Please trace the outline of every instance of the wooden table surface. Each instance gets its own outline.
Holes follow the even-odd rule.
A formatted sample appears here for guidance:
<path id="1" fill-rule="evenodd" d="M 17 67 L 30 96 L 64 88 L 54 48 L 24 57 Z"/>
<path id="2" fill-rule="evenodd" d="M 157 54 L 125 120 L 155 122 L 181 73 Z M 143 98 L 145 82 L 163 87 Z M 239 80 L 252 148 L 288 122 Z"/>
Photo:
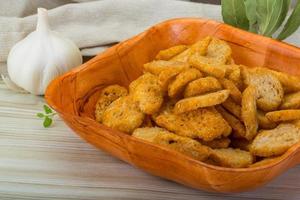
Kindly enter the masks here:
<path id="1" fill-rule="evenodd" d="M 104 199 L 135 199 L 142 200 L 147 199 L 151 200 L 166 199 L 230 200 L 247 199 L 286 199 L 293 200 L 300 199 L 300 166 L 293 168 L 266 186 L 255 191 L 237 194 L 221 194 L 199 191 L 150 175 L 115 158 L 102 151 L 95 148 L 81 139 L 58 118 L 55 118 L 55 124 L 50 128 L 42 128 L 42 121 L 34 115 L 42 109 L 44 98 L 26 94 L 18 94 L 7 89 L 0 78 L 0 200 L 33 199 Z"/>

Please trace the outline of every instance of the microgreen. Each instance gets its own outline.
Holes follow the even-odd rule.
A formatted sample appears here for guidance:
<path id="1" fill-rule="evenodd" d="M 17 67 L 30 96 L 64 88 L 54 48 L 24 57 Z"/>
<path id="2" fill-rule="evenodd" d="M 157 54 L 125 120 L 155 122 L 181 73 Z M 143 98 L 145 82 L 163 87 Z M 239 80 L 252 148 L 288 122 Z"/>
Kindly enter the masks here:
<path id="1" fill-rule="evenodd" d="M 39 118 L 42 118 L 43 120 L 43 126 L 46 128 L 50 127 L 53 121 L 53 116 L 54 116 L 58 113 L 53 112 L 53 111 L 49 106 L 45 105 L 43 105 L 43 107 L 44 113 L 38 113 L 35 115 Z"/>

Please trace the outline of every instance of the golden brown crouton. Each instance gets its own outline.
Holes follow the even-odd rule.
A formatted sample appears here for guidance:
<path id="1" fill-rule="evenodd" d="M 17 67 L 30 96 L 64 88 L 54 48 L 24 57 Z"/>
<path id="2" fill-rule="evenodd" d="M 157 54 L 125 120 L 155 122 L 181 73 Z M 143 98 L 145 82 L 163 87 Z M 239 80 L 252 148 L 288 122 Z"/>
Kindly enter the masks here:
<path id="1" fill-rule="evenodd" d="M 257 94 L 256 89 L 253 85 L 249 85 L 244 91 L 242 95 L 242 102 L 241 117 L 246 129 L 246 138 L 249 140 L 253 139 L 256 136 L 258 127 L 257 116 L 256 104 Z"/>
<path id="2" fill-rule="evenodd" d="M 179 101 L 175 104 L 174 111 L 176 113 L 182 113 L 187 112 L 193 110 L 195 110 L 199 108 L 208 107 L 220 104 L 225 101 L 228 97 L 229 95 L 229 91 L 227 90 L 223 90 L 215 92 L 206 94 L 193 97 L 186 98 Z"/>
<path id="3" fill-rule="evenodd" d="M 173 81 L 178 74 L 184 70 L 185 69 L 179 68 L 168 68 L 166 69 L 165 69 L 160 73 L 158 77 L 159 77 L 159 81 L 161 86 L 163 90 L 163 91 L 167 91 L 168 89 L 169 84 Z"/>
<path id="4" fill-rule="evenodd" d="M 257 101 L 257 105 L 261 110 L 265 111 L 269 111 L 276 110 L 280 105 L 283 99 L 284 92 L 281 84 L 279 80 L 275 76 L 270 73 L 266 72 L 263 68 L 255 68 L 253 69 L 243 70 L 244 76 L 245 81 L 246 85 L 253 85 L 256 87 L 258 96 Z"/>
<path id="5" fill-rule="evenodd" d="M 227 148 L 225 149 L 213 149 L 210 158 L 221 166 L 228 167 L 238 168 L 247 167 L 253 163 L 254 162 L 254 158 L 249 152 L 238 149 Z"/>
<path id="6" fill-rule="evenodd" d="M 237 70 L 241 71 L 240 70 L 240 66 L 239 65 L 231 64 L 224 64 L 226 65 L 221 65 L 222 67 L 226 69 L 226 75 L 225 73 L 226 78 L 228 78 L 230 74 L 236 71 Z"/>
<path id="7" fill-rule="evenodd" d="M 155 75 L 159 75 L 162 71 L 168 68 L 189 69 L 189 65 L 187 63 L 175 61 L 168 61 L 160 60 L 156 60 L 145 64 L 144 65 L 144 70 L 147 72 L 149 72 Z"/>
<path id="8" fill-rule="evenodd" d="M 226 72 L 226 68 L 222 67 L 221 65 L 223 64 L 222 61 L 216 60 L 218 59 L 202 56 L 201 56 L 197 54 L 192 54 L 189 59 L 189 63 L 190 65 L 211 76 L 213 76 L 217 78 L 224 78 Z"/>
<path id="9" fill-rule="evenodd" d="M 275 76 L 281 83 L 283 87 L 285 92 L 296 92 L 300 90 L 300 77 L 295 76 L 287 74 L 287 73 L 280 72 L 265 68 L 263 69 Z"/>
<path id="10" fill-rule="evenodd" d="M 176 97 L 180 96 L 183 92 L 186 85 L 190 82 L 194 80 L 203 76 L 201 72 L 199 72 L 199 70 L 192 68 L 184 71 L 183 71 L 177 75 L 174 81 L 169 84 L 168 89 L 168 95 L 173 98 Z"/>
<path id="11" fill-rule="evenodd" d="M 144 115 L 140 110 L 135 102 L 133 101 L 131 96 L 123 96 L 125 97 L 121 97 L 110 104 L 104 112 L 102 118 L 104 126 L 105 125 L 114 129 L 125 132 L 130 133 L 142 124 L 144 119 Z"/>
<path id="12" fill-rule="evenodd" d="M 232 114 L 239 119 L 241 119 L 241 106 L 233 101 L 230 97 L 226 99 L 227 100 L 223 102 L 222 105 L 224 108 Z"/>
<path id="13" fill-rule="evenodd" d="M 288 94 L 284 97 L 283 101 L 280 107 L 280 109 L 296 109 L 300 108 L 300 90 L 299 92 Z"/>
<path id="14" fill-rule="evenodd" d="M 192 46 L 181 53 L 177 55 L 171 59 L 173 61 L 188 62 L 189 59 L 192 54 L 194 54 L 205 55 L 207 51 L 207 48 L 211 40 L 211 38 L 212 37 L 208 36 L 192 45 Z"/>
<path id="15" fill-rule="evenodd" d="M 213 39 L 209 36 L 206 37 L 200 40 L 194 44 L 190 47 L 192 55 L 196 53 L 200 55 L 206 55 L 207 53 L 208 47 L 210 43 L 212 40 Z"/>
<path id="16" fill-rule="evenodd" d="M 235 84 L 230 80 L 223 78 L 225 79 L 220 79 L 220 83 L 221 83 L 224 89 L 228 89 L 230 93 L 230 97 L 238 104 L 242 103 L 241 102 L 242 94 Z"/>
<path id="17" fill-rule="evenodd" d="M 299 120 L 300 118 L 300 109 L 293 109 L 289 110 L 282 110 L 274 111 L 266 113 L 266 117 L 271 121 L 274 122 L 279 122 L 295 120 Z"/>
<path id="18" fill-rule="evenodd" d="M 217 38 L 212 38 L 212 39 L 209 44 L 207 50 L 207 52 L 206 56 L 208 57 L 212 57 L 217 58 L 220 60 L 222 60 L 222 63 L 225 64 L 231 57 L 232 51 L 230 46 L 224 41 Z"/>
<path id="19" fill-rule="evenodd" d="M 246 136 L 246 132 L 245 127 L 241 122 L 241 121 L 229 113 L 221 106 L 217 106 L 216 108 L 217 110 L 228 123 L 232 128 L 233 137 L 238 138 L 245 138 Z"/>
<path id="20" fill-rule="evenodd" d="M 153 143 L 161 145 L 174 150 L 182 153 L 189 156 L 201 161 L 207 159 L 210 154 L 210 148 L 205 146 L 198 142 L 192 139 L 185 137 L 179 136 L 164 129 L 156 127 L 152 127 L 154 128 L 140 128 L 136 129 L 133 133 L 133 136 Z"/>
<path id="21" fill-rule="evenodd" d="M 276 123 L 268 119 L 263 111 L 257 110 L 257 116 L 259 127 L 263 129 L 272 129 L 276 127 L 277 125 Z"/>
<path id="22" fill-rule="evenodd" d="M 175 114 L 169 106 L 163 109 L 159 115 L 155 117 L 155 121 L 158 125 L 167 129 L 170 131 L 174 132 L 179 135 L 188 137 L 193 138 L 199 138 L 205 141 L 210 141 L 214 139 L 219 138 L 223 135 L 224 136 L 228 136 L 231 132 L 231 128 L 228 124 L 216 110 L 212 107 L 200 109 L 180 114 Z"/>
<path id="23" fill-rule="evenodd" d="M 117 85 L 111 85 L 109 86 L 108 86 L 102 90 L 98 100 L 96 104 L 95 115 L 96 121 L 101 122 L 102 122 L 102 116 L 107 107 L 114 101 L 119 98 L 127 95 L 127 89 L 124 87 Z"/>
<path id="24" fill-rule="evenodd" d="M 216 78 L 212 77 L 207 77 L 203 78 L 200 78 L 189 83 L 185 89 L 184 93 L 184 97 L 190 97 L 206 93 L 210 92 L 214 92 L 218 90 L 222 89 L 222 87 L 220 83 Z"/>
<path id="25" fill-rule="evenodd" d="M 130 84 L 130 92 L 133 98 L 133 100 L 137 102 L 140 109 L 140 110 L 146 114 L 152 114 L 158 111 L 161 106 L 163 102 L 163 92 L 157 76 L 153 75 L 149 73 L 145 73 L 145 74 L 141 76 Z M 133 90 L 132 85 L 135 85 Z"/>
<path id="26" fill-rule="evenodd" d="M 159 52 L 156 56 L 156 60 L 168 60 L 182 52 L 188 48 L 188 46 L 184 45 L 177 45 L 179 46 L 174 46 L 164 50 L 159 51 Z"/>
<path id="27" fill-rule="evenodd" d="M 300 128 L 291 123 L 284 123 L 279 125 L 274 129 L 268 130 L 264 130 L 258 133 L 258 134 L 253 141 L 250 148 L 251 153 L 258 156 L 265 157 L 276 156 L 281 155 L 286 152 L 289 148 L 300 141 Z"/>
<path id="28" fill-rule="evenodd" d="M 243 83 L 242 79 L 241 72 L 240 68 L 238 68 L 234 70 L 228 75 L 228 79 L 232 81 L 241 92 L 243 88 Z"/>
<path id="29" fill-rule="evenodd" d="M 189 48 L 185 50 L 179 54 L 170 59 L 170 61 L 184 62 L 184 63 L 188 62 L 189 59 L 192 54 L 191 50 L 189 49 L 191 48 Z"/>

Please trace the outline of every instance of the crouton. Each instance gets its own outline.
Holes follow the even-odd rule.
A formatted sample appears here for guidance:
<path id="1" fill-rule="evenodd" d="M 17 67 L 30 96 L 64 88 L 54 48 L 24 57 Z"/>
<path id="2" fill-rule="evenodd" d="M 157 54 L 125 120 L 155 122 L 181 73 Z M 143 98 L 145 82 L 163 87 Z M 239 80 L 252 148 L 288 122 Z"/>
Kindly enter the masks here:
<path id="1" fill-rule="evenodd" d="M 254 155 L 265 157 L 277 156 L 281 155 L 286 152 L 289 148 L 300 141 L 300 128 L 295 125 L 291 123 L 284 123 L 279 125 L 275 128 L 270 130 L 264 130 L 258 133 L 258 134 L 253 141 L 250 148 L 250 152 Z"/>
<path id="2" fill-rule="evenodd" d="M 208 107 L 220 104 L 225 101 L 228 97 L 229 95 L 229 91 L 227 90 L 222 90 L 215 92 L 206 94 L 193 97 L 186 98 L 179 101 L 175 104 L 174 111 L 176 113 L 183 113 L 188 111 L 195 110 L 199 108 Z"/>
<path id="3" fill-rule="evenodd" d="M 196 141 L 192 139 L 185 137 L 179 136 L 166 130 L 162 128 L 154 127 L 150 128 L 139 128 L 134 131 L 132 135 L 134 137 L 138 138 L 161 145 L 174 150 L 182 153 L 186 155 L 194 158 L 201 161 L 206 160 L 210 154 L 211 151 L 209 147 L 207 147 Z"/>
<path id="4" fill-rule="evenodd" d="M 221 166 L 227 167 L 238 168 L 247 167 L 253 163 L 254 162 L 254 158 L 249 152 L 238 149 L 227 148 L 225 149 L 213 149 L 211 154 L 210 158 Z"/>
<path id="5" fill-rule="evenodd" d="M 104 112 L 111 103 L 117 99 L 123 96 L 126 96 L 127 94 L 128 93 L 126 88 L 118 85 L 111 85 L 109 86 L 108 86 L 101 91 L 99 98 L 96 104 L 95 115 L 96 121 L 101 122 L 102 122 L 102 117 Z"/>

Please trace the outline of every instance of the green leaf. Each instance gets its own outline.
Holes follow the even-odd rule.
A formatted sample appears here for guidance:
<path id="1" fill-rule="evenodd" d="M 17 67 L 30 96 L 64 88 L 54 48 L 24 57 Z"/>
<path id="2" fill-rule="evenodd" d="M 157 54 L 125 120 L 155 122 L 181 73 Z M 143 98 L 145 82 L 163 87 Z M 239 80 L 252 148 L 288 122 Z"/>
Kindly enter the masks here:
<path id="1" fill-rule="evenodd" d="M 247 30 L 249 29 L 249 22 L 247 18 L 245 9 L 244 0 L 223 0 L 221 1 L 222 7 L 222 11 L 223 21 L 226 23 L 231 25 L 242 29 Z"/>
<path id="2" fill-rule="evenodd" d="M 256 4 L 256 0 L 244 0 L 245 8 L 246 15 L 249 21 L 249 31 L 252 32 L 257 33 L 256 26 L 255 26 L 257 22 L 256 10 L 257 8 Z"/>
<path id="3" fill-rule="evenodd" d="M 43 106 L 43 107 L 46 114 L 48 114 L 52 113 L 52 112 L 51 108 L 46 105 Z"/>
<path id="4" fill-rule="evenodd" d="M 52 123 L 52 119 L 47 116 L 46 116 L 44 120 L 43 125 L 45 128 L 49 127 Z"/>
<path id="5" fill-rule="evenodd" d="M 42 113 L 37 113 L 36 116 L 40 118 L 43 118 L 44 116 L 44 114 Z"/>
<path id="6" fill-rule="evenodd" d="M 288 20 L 283 29 L 277 38 L 277 39 L 282 40 L 286 38 L 296 31 L 299 28 L 300 24 L 300 0 L 298 0 L 298 1 L 295 8 L 294 9 L 291 15 L 288 19 Z"/>
<path id="7" fill-rule="evenodd" d="M 259 28 L 259 34 L 265 35 L 266 36 L 271 37 L 273 34 L 280 26 L 283 22 L 287 14 L 288 8 L 289 8 L 290 0 L 256 0 L 257 6 L 257 20 Z"/>

